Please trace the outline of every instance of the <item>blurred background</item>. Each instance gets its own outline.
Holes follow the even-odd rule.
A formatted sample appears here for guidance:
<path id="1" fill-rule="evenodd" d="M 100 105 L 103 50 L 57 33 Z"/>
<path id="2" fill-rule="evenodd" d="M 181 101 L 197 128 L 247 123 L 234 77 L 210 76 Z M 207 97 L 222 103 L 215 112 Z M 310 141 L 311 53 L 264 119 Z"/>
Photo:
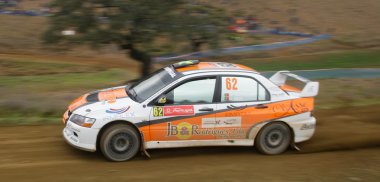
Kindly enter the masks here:
<path id="1" fill-rule="evenodd" d="M 217 179 L 229 181 L 248 180 L 247 176 L 276 180 L 285 179 L 302 181 L 312 179 L 343 181 L 374 181 L 380 179 L 380 158 L 379 154 L 380 138 L 379 112 L 380 100 L 380 2 L 376 0 L 324 0 L 316 1 L 294 0 L 135 0 L 0 0 L 0 170 L 0 175 L 17 180 L 25 180 L 25 176 L 39 176 L 43 172 L 37 169 L 32 174 L 27 171 L 18 176 L 15 169 L 37 167 L 45 168 L 69 166 L 73 164 L 92 165 L 89 169 L 92 175 L 103 177 L 114 174 L 111 179 L 127 179 L 119 168 L 138 172 L 132 165 L 144 167 L 142 158 L 120 166 L 103 162 L 101 156 L 79 152 L 66 146 L 61 137 L 61 116 L 71 101 L 84 93 L 104 88 L 126 84 L 128 80 L 137 79 L 157 69 L 180 60 L 197 59 L 204 61 L 221 61 L 242 64 L 253 68 L 267 76 L 278 70 L 291 70 L 310 79 L 320 81 L 320 93 L 316 98 L 316 115 L 318 123 L 316 136 L 310 141 L 300 146 L 304 155 L 289 155 L 267 158 L 244 148 L 190 149 L 176 149 L 169 151 L 153 150 L 153 157 L 158 159 L 149 162 L 147 170 L 154 169 L 168 159 L 174 164 L 165 164 L 169 168 L 179 164 L 183 167 L 174 170 L 177 177 L 200 174 L 199 178 L 204 180 Z M 257 161 L 263 169 L 275 171 L 280 175 L 269 177 L 265 173 L 255 174 L 243 172 L 251 167 L 246 160 Z M 152 176 L 132 175 L 133 179 L 148 180 L 155 177 L 165 178 L 164 173 L 152 173 Z M 216 165 L 207 169 L 211 171 L 209 176 L 195 170 L 202 164 Z M 288 165 L 304 169 L 301 173 L 296 170 L 281 170 Z M 225 171 L 230 169 L 241 170 L 229 175 Z M 333 166 L 336 172 L 328 170 L 323 166 Z M 227 162 L 226 166 L 220 163 L 221 156 Z M 43 180 L 51 180 L 52 176 L 44 176 Z M 300 160 L 313 165 L 306 167 Z M 324 176 L 319 176 L 317 170 L 323 171 Z M 99 165 L 106 170 L 99 173 Z M 81 180 L 93 180 L 91 176 Z M 67 176 L 60 180 L 72 179 Z M 51 155 L 52 151 L 60 156 Z M 194 152 L 201 156 L 193 156 Z"/>

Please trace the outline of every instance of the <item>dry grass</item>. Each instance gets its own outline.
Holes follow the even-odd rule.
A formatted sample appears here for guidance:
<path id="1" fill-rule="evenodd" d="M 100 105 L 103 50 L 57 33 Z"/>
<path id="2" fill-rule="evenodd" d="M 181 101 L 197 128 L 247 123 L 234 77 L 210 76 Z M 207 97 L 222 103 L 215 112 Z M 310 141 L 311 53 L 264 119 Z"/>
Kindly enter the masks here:
<path id="1" fill-rule="evenodd" d="M 363 40 L 369 36 L 380 38 L 380 31 L 379 33 L 380 26 L 379 22 L 380 18 L 380 3 L 376 0 L 364 0 L 360 1 L 354 0 L 346 0 L 342 1 L 330 0 L 311 1 L 297 0 L 284 1 L 282 0 L 240 0 L 234 1 L 212 0 L 206 0 L 206 1 L 222 7 L 231 12 L 241 11 L 248 15 L 254 15 L 260 22 L 264 23 L 264 27 L 283 27 L 297 31 L 317 33 L 332 33 L 338 36 L 349 36 L 353 38 L 363 38 Z M 293 23 L 292 18 L 298 19 L 298 23 Z"/>
<path id="2" fill-rule="evenodd" d="M 50 60 L 45 57 L 35 57 L 9 56 L 0 59 L 0 95 L 5 96 L 0 98 L 0 118 L 7 118 L 13 121 L 14 118 L 31 117 L 35 118 L 55 117 L 59 117 L 66 108 L 69 103 L 74 99 L 85 93 L 95 90 L 124 84 L 128 80 L 137 78 L 137 74 L 133 71 L 117 68 L 111 65 L 105 66 L 97 64 L 80 61 L 76 62 L 72 60 L 65 61 L 61 59 L 55 60 Z"/>
<path id="3" fill-rule="evenodd" d="M 82 94 L 95 90 L 124 84 L 127 80 L 136 78 L 137 75 L 124 69 L 112 69 L 106 68 L 105 70 L 93 71 L 91 65 L 75 65 L 80 72 L 75 73 L 71 72 L 63 72 L 51 74 L 63 63 L 51 64 L 44 69 L 48 72 L 42 75 L 40 71 L 36 72 L 35 67 L 38 62 L 32 64 L 17 65 L 17 71 L 23 70 L 26 72 L 20 72 L 22 76 L 13 74 L 0 76 L 0 95 L 7 96 L 0 99 L 0 122 L 8 122 L 27 123 L 31 121 L 27 118 L 33 118 L 32 122 L 49 121 L 57 121 L 68 105 L 71 101 Z M 379 79 L 328 79 L 324 80 L 320 80 L 321 86 L 320 93 L 316 99 L 316 108 L 333 108 L 351 106 L 380 104 L 380 98 L 377 92 L 380 87 L 380 83 Z M 74 64 L 65 63 L 69 69 Z M 46 120 L 46 118 L 56 118 L 56 120 L 52 119 Z"/>
<path id="4" fill-rule="evenodd" d="M 357 106 L 377 104 L 380 104 L 380 95 L 377 93 L 380 88 L 380 80 L 376 78 L 372 79 L 347 79 L 332 79 L 320 80 L 320 90 L 319 94 L 316 98 L 316 107 L 319 108 L 327 109 L 343 107 Z"/>
<path id="5" fill-rule="evenodd" d="M 46 121 L 46 117 L 59 117 L 69 102 L 83 93 L 93 90 L 122 84 L 129 79 L 136 78 L 139 67 L 138 63 L 127 58 L 124 53 L 112 45 L 99 50 L 92 50 L 86 47 L 76 47 L 72 49 L 64 49 L 43 45 L 40 38 L 42 33 L 48 26 L 47 17 L 36 17 L 0 15 L 0 95 L 4 96 L 0 100 L 0 116 L 1 122 L 13 117 L 18 123 L 23 118 L 33 117 L 35 121 Z M 231 13 L 242 12 L 248 15 L 253 15 L 267 28 L 283 27 L 287 30 L 315 33 L 329 33 L 334 35 L 334 39 L 330 41 L 323 41 L 313 44 L 288 48 L 274 51 L 255 53 L 244 55 L 232 56 L 230 60 L 249 65 L 256 68 L 260 66 L 266 70 L 277 70 L 279 65 L 292 67 L 292 62 L 304 65 L 302 61 L 310 61 L 309 67 L 319 60 L 326 58 L 319 55 L 302 56 L 294 58 L 293 55 L 346 49 L 376 47 L 380 46 L 380 3 L 376 0 L 366 0 L 360 1 L 352 0 L 338 1 L 330 0 L 312 1 L 292 0 L 288 1 L 274 0 L 238 0 L 234 1 L 218 0 L 203 0 L 224 8 Z M 377 93 L 380 87 L 379 79 L 332 79 L 328 80 L 321 80 L 321 91 L 317 99 L 317 107 L 324 108 L 330 108 L 355 105 L 364 105 L 380 103 L 380 99 Z M 273 42 L 292 39 L 292 37 L 274 36 L 259 36 L 245 40 L 253 42 L 235 42 L 239 44 Z M 377 53 L 378 49 L 373 49 L 362 57 L 355 57 L 367 61 L 366 65 L 379 65 Z M 34 9 L 52 0 L 23 1 L 21 9 Z M 287 58 L 275 59 L 246 59 L 252 57 L 271 57 L 274 56 L 291 56 Z M 356 60 L 350 59 L 355 63 L 353 67 L 358 67 Z M 283 61 L 287 64 L 280 65 Z M 327 66 L 331 63 L 325 62 Z"/>
<path id="6" fill-rule="evenodd" d="M 315 45 L 299 46 L 292 49 L 287 49 L 271 52 L 270 56 L 282 54 L 289 52 L 293 54 L 297 54 L 305 52 L 314 52 L 347 48 L 379 47 L 380 41 L 380 23 L 380 3 L 376 0 L 365 0 L 361 1 L 351 0 L 340 1 L 330 0 L 312 1 L 292 0 L 288 1 L 274 0 L 238 0 L 234 1 L 216 0 L 198 0 L 220 6 L 235 15 L 237 11 L 247 15 L 253 15 L 262 23 L 264 27 L 271 28 L 279 27 L 294 31 L 316 33 L 329 33 L 334 35 L 333 41 L 324 41 Z M 41 33 L 46 29 L 48 24 L 47 17 L 36 17 L 18 16 L 0 15 L 0 21 L 2 25 L 0 28 L 0 52 L 17 52 L 45 54 L 57 53 L 57 49 L 51 50 L 41 44 Z M 110 46 L 102 50 L 100 54 L 96 51 L 83 47 L 77 47 L 72 50 L 66 50 L 58 53 L 61 54 L 80 56 L 101 57 L 125 59 L 125 54 L 114 47 Z M 235 43 L 238 44 L 253 44 L 278 41 L 291 39 L 291 37 L 277 36 L 259 36 L 253 39 L 247 37 L 246 41 Z M 32 1 L 24 1 L 19 5 L 24 9 L 35 9 L 42 4 L 46 4 L 52 0 L 34 0 Z M 228 46 L 232 44 L 222 44 Z"/>

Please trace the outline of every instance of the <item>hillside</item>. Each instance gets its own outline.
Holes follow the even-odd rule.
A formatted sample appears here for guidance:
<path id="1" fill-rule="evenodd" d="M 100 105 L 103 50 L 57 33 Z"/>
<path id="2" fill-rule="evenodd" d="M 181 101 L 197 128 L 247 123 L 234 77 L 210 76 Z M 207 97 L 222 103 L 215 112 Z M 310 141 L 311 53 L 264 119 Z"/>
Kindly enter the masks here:
<path id="1" fill-rule="evenodd" d="M 361 1 L 351 0 L 339 1 L 329 0 L 313 1 L 291 0 L 287 1 L 277 0 L 237 0 L 233 1 L 223 0 L 198 0 L 197 3 L 209 3 L 224 8 L 232 15 L 250 15 L 256 18 L 264 28 L 280 28 L 291 31 L 319 34 L 326 33 L 331 34 L 335 37 L 328 41 L 324 41 L 311 45 L 283 49 L 276 51 L 272 51 L 265 56 L 284 55 L 292 55 L 302 53 L 310 53 L 344 49 L 376 47 L 380 46 L 380 24 L 378 23 L 380 19 L 380 3 L 376 0 L 365 0 Z M 74 49 L 67 49 L 67 47 L 48 47 L 42 44 L 41 38 L 41 33 L 47 28 L 48 22 L 47 17 L 14 16 L 10 15 L 0 15 L 0 53 L 45 54 L 65 54 L 71 56 L 99 57 L 125 59 L 125 55 L 116 48 L 112 46 L 102 49 L 100 53 L 84 47 L 77 47 Z M 51 1 L 49 0 L 35 0 L 31 1 L 22 1 L 17 8 L 28 10 L 29 9 L 38 9 L 42 5 Z M 285 36 L 266 36 L 258 35 L 254 43 L 261 43 L 272 42 L 293 39 Z"/>

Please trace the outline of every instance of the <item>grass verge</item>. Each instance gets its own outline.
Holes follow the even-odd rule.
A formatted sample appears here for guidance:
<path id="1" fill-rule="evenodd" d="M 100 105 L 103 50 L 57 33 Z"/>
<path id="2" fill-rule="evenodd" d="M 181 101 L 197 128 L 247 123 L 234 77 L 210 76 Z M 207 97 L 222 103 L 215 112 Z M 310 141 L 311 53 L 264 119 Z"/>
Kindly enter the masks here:
<path id="1" fill-rule="evenodd" d="M 106 68 L 94 71 L 90 65 L 74 65 L 63 63 L 59 63 L 49 62 L 49 64 L 45 64 L 36 60 L 30 64 L 28 60 L 16 62 L 12 60 L 6 60 L 4 71 L 9 67 L 13 69 L 0 76 L 0 95 L 2 95 L 0 102 L 0 124 L 15 124 L 60 123 L 62 114 L 66 109 L 67 105 L 73 100 L 83 94 L 98 89 L 121 85 L 130 79 L 137 78 L 136 74 L 126 69 L 108 69 Z M 316 69 L 340 67 L 342 68 L 361 67 L 380 67 L 380 52 L 370 51 L 357 51 L 349 53 L 332 53 L 320 55 L 306 56 L 291 58 L 256 60 L 244 60 L 236 61 L 260 70 L 277 70 L 286 69 L 290 70 L 307 69 Z M 316 99 L 316 109 L 327 109 L 351 106 L 358 106 L 380 104 L 380 98 L 377 93 L 380 88 L 380 79 L 330 79 L 320 80 L 320 92 Z M 81 71 L 75 72 L 69 71 L 74 67 Z M 56 71 L 58 68 L 65 71 Z M 42 67 L 44 71 L 38 70 Z"/>
<path id="2" fill-rule="evenodd" d="M 318 55 L 309 55 L 294 57 L 285 58 L 251 59 L 244 59 L 237 61 L 233 61 L 236 63 L 242 64 L 253 68 L 259 71 L 265 71 L 288 70 L 302 70 L 317 69 L 340 68 L 380 68 L 380 50 L 367 50 L 365 51 L 341 52 L 333 53 L 329 53 Z"/>

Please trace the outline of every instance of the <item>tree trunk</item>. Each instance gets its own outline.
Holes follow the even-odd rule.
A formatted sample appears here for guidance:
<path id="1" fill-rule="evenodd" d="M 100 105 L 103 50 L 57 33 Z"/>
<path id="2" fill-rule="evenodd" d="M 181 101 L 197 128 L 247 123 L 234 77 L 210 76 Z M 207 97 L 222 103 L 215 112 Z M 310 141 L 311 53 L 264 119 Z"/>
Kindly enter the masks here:
<path id="1" fill-rule="evenodd" d="M 199 52 L 201 50 L 201 46 L 205 43 L 207 43 L 201 39 L 197 39 L 193 38 L 192 40 L 191 38 L 191 44 L 193 53 L 194 52 Z"/>
<path id="2" fill-rule="evenodd" d="M 200 47 L 202 44 L 203 43 L 197 40 L 195 40 L 193 39 L 191 43 L 192 47 L 192 51 L 195 52 L 196 52 L 200 51 Z"/>
<path id="3" fill-rule="evenodd" d="M 138 61 L 142 64 L 140 72 L 142 77 L 147 76 L 150 72 L 151 70 L 152 60 L 151 56 L 147 53 L 143 51 L 137 49 L 132 46 L 130 46 L 129 49 L 129 56 L 134 59 Z"/>
<path id="4" fill-rule="evenodd" d="M 141 71 L 141 75 L 144 77 L 148 75 L 149 75 L 149 74 L 151 70 L 151 64 L 152 66 L 151 58 L 144 60 L 144 62 L 142 62 L 143 66 L 142 64 Z"/>

